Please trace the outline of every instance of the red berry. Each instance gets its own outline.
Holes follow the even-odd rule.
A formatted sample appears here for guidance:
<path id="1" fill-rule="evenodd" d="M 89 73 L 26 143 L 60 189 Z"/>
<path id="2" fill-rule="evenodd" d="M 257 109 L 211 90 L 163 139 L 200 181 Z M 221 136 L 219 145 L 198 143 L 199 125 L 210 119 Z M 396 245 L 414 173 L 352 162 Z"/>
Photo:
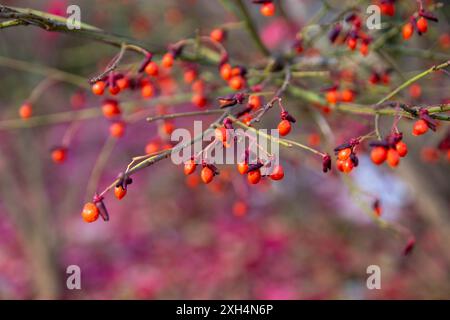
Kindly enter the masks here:
<path id="1" fill-rule="evenodd" d="M 237 217 L 241 217 L 246 215 L 248 210 L 248 207 L 246 203 L 242 201 L 236 201 L 233 206 L 233 214 Z"/>
<path id="2" fill-rule="evenodd" d="M 343 161 L 342 166 L 342 170 L 344 173 L 348 173 L 351 172 L 354 166 L 354 164 L 351 158 L 346 159 L 348 160 L 340 160 Z"/>
<path id="3" fill-rule="evenodd" d="M 159 149 L 159 145 L 155 142 L 149 142 L 145 147 L 145 153 L 147 154 L 151 154 L 156 153 Z"/>
<path id="4" fill-rule="evenodd" d="M 119 90 L 124 90 L 128 88 L 129 88 L 130 84 L 130 80 L 126 77 L 122 77 L 124 78 L 121 78 L 116 81 L 116 85 L 121 89 Z"/>
<path id="5" fill-rule="evenodd" d="M 346 89 L 342 91 L 341 96 L 342 101 L 347 102 L 352 102 L 354 99 L 354 95 L 353 91 L 349 89 Z"/>
<path id="6" fill-rule="evenodd" d="M 387 163 L 392 167 L 394 167 L 398 166 L 400 159 L 400 157 L 398 153 L 395 149 L 389 149 L 387 153 Z"/>
<path id="7" fill-rule="evenodd" d="M 350 50 L 354 50 L 356 48 L 357 44 L 357 39 L 353 38 L 349 38 L 347 41 L 347 45 Z"/>
<path id="8" fill-rule="evenodd" d="M 204 95 L 200 94 L 194 94 L 192 97 L 191 102 L 198 107 L 201 108 L 205 107 L 207 103 L 207 99 Z"/>
<path id="9" fill-rule="evenodd" d="M 245 87 L 245 81 L 243 77 L 238 75 L 237 76 L 233 76 L 229 81 L 229 85 L 232 89 L 237 90 L 239 90 Z"/>
<path id="10" fill-rule="evenodd" d="M 92 85 L 92 92 L 97 95 L 103 95 L 104 91 L 106 87 L 106 83 L 103 81 L 97 81 L 96 83 Z"/>
<path id="11" fill-rule="evenodd" d="M 247 173 L 248 171 L 248 164 L 244 163 L 238 163 L 237 166 L 237 168 L 240 174 L 242 174 L 242 175 Z"/>
<path id="12" fill-rule="evenodd" d="M 184 164 L 184 173 L 185 175 L 189 175 L 193 173 L 195 170 L 197 165 L 193 159 L 192 159 L 188 161 Z"/>
<path id="13" fill-rule="evenodd" d="M 405 157 L 407 155 L 408 151 L 407 145 L 403 141 L 399 141 L 398 143 L 397 141 L 395 148 L 398 153 L 400 157 Z"/>
<path id="14" fill-rule="evenodd" d="M 193 92 L 194 92 L 198 94 L 203 94 L 203 93 L 205 89 L 205 84 L 203 80 L 199 79 L 194 81 L 191 87 Z"/>
<path id="15" fill-rule="evenodd" d="M 193 69 L 189 69 L 184 72 L 184 81 L 186 84 L 190 84 L 194 82 L 197 77 L 197 71 Z"/>
<path id="16" fill-rule="evenodd" d="M 81 215 L 82 215 L 83 220 L 89 223 L 93 222 L 97 220 L 99 216 L 99 211 L 96 205 L 95 204 L 90 202 L 91 203 L 86 203 L 83 208 Z"/>
<path id="17" fill-rule="evenodd" d="M 412 84 L 409 89 L 409 93 L 412 98 L 416 99 L 420 98 L 422 91 L 421 86 L 418 84 Z"/>
<path id="18" fill-rule="evenodd" d="M 222 78 L 226 81 L 229 81 L 231 79 L 232 75 L 232 68 L 230 64 L 226 63 L 220 67 L 220 74 Z"/>
<path id="19" fill-rule="evenodd" d="M 408 22 L 408 23 L 403 26 L 402 29 L 402 35 L 405 40 L 407 40 L 411 38 L 414 32 L 414 28 L 412 24 Z"/>
<path id="20" fill-rule="evenodd" d="M 102 106 L 102 111 L 104 116 L 109 119 L 113 118 L 121 114 L 121 111 L 118 105 L 117 101 L 112 100 L 108 100 L 104 102 Z"/>
<path id="21" fill-rule="evenodd" d="M 257 184 L 261 179 L 261 173 L 259 169 L 255 170 L 253 170 L 249 172 L 248 171 L 247 178 L 249 183 L 252 184 Z"/>
<path id="22" fill-rule="evenodd" d="M 222 127 L 220 128 L 216 128 L 215 131 L 215 139 L 224 143 L 228 142 L 227 141 L 227 132 L 226 128 Z"/>
<path id="23" fill-rule="evenodd" d="M 149 84 L 145 84 L 141 89 L 141 94 L 143 98 L 149 98 L 153 97 L 154 93 L 155 93 L 155 89 L 154 89 L 153 85 L 148 83 Z"/>
<path id="24" fill-rule="evenodd" d="M 341 160 L 347 160 L 350 156 L 352 152 L 351 148 L 347 148 L 340 150 L 338 153 L 338 159 Z"/>
<path id="25" fill-rule="evenodd" d="M 123 187 L 119 185 L 120 186 L 116 186 L 114 190 L 114 193 L 117 199 L 120 200 L 124 197 L 125 197 L 125 196 L 127 192 L 127 190 L 123 188 Z"/>
<path id="26" fill-rule="evenodd" d="M 109 91 L 111 95 L 118 95 L 116 94 L 120 93 L 120 88 L 115 82 L 115 84 L 109 87 Z"/>
<path id="27" fill-rule="evenodd" d="M 339 99 L 339 95 L 337 91 L 335 90 L 329 90 L 326 94 L 326 100 L 331 104 L 336 104 Z"/>
<path id="28" fill-rule="evenodd" d="M 421 119 L 419 120 L 417 120 L 414 124 L 412 134 L 416 136 L 422 135 L 426 133 L 428 130 L 428 126 L 425 120 Z"/>
<path id="29" fill-rule="evenodd" d="M 224 30 L 219 28 L 218 28 L 211 30 L 210 37 L 211 39 L 218 42 L 222 42 L 225 38 L 225 34 L 226 34 Z"/>
<path id="30" fill-rule="evenodd" d="M 250 107 L 254 110 L 256 110 L 260 108 L 262 103 L 260 97 L 255 95 L 251 95 L 249 98 L 248 103 L 249 107 Z"/>
<path id="31" fill-rule="evenodd" d="M 123 136 L 125 132 L 125 124 L 122 122 L 115 122 L 110 125 L 110 132 L 111 136 L 116 137 L 114 138 L 119 138 Z"/>
<path id="32" fill-rule="evenodd" d="M 157 77 L 159 73 L 159 69 L 158 66 L 155 62 L 151 61 L 152 62 L 149 62 L 145 68 L 145 71 L 148 75 Z"/>
<path id="33" fill-rule="evenodd" d="M 167 53 L 163 56 L 162 61 L 162 66 L 166 68 L 171 68 L 173 66 L 174 58 L 172 54 L 171 53 Z"/>
<path id="34" fill-rule="evenodd" d="M 67 154 L 67 150 L 64 148 L 60 147 L 55 149 L 51 152 L 51 156 L 54 163 L 60 164 L 62 163 L 66 160 Z"/>
<path id="35" fill-rule="evenodd" d="M 270 176 L 271 179 L 274 180 L 279 180 L 283 179 L 284 175 L 284 171 L 282 166 L 280 165 L 276 165 L 278 166 L 275 166 Z"/>
<path id="36" fill-rule="evenodd" d="M 363 42 L 359 49 L 361 54 L 364 56 L 367 56 L 369 52 L 369 45 L 367 43 Z"/>
<path id="37" fill-rule="evenodd" d="M 387 156 L 387 149 L 381 146 L 377 146 L 373 148 L 371 152 L 371 161 L 377 165 L 383 164 L 382 163 L 386 160 Z"/>
<path id="38" fill-rule="evenodd" d="M 173 123 L 169 121 L 165 121 L 162 125 L 161 127 L 161 131 L 165 134 L 167 135 L 171 135 L 175 128 L 175 127 Z"/>
<path id="39" fill-rule="evenodd" d="M 213 170 L 206 166 L 202 169 L 201 173 L 201 177 L 202 181 L 206 184 L 208 184 L 213 180 L 214 174 Z"/>
<path id="40" fill-rule="evenodd" d="M 260 11 L 263 16 L 273 16 L 275 12 L 275 5 L 271 2 L 267 2 L 269 3 L 265 3 L 261 6 Z"/>
<path id="41" fill-rule="evenodd" d="M 424 17 L 420 17 L 417 21 L 417 29 L 422 33 L 426 33 L 428 28 L 428 24 L 426 19 Z"/>
<path id="42" fill-rule="evenodd" d="M 385 3 L 381 3 L 381 12 L 386 15 L 390 16 L 394 16 L 395 12 L 395 7 L 393 3 L 389 2 L 383 2 Z"/>
<path id="43" fill-rule="evenodd" d="M 291 130 L 291 125 L 289 121 L 287 120 L 282 120 L 278 125 L 278 129 L 279 133 L 281 136 L 285 136 L 288 135 Z"/>
<path id="44" fill-rule="evenodd" d="M 31 104 L 27 103 L 25 103 L 20 107 L 19 112 L 20 117 L 25 120 L 26 119 L 30 118 L 32 115 L 32 108 Z"/>

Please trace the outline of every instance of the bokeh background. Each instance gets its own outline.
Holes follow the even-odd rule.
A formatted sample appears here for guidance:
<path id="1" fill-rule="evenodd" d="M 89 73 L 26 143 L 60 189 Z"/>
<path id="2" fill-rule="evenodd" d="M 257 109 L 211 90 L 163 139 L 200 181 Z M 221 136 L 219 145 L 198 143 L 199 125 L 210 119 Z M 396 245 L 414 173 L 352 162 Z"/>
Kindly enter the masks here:
<path id="1" fill-rule="evenodd" d="M 405 120 L 399 124 L 411 151 L 397 170 L 373 166 L 362 151 L 360 167 L 347 178 L 335 173 L 323 175 L 320 161 L 310 154 L 296 150 L 283 151 L 281 156 L 287 177 L 279 183 L 266 182 L 250 187 L 233 166 L 223 166 L 221 177 L 209 186 L 199 185 L 195 179 L 186 180 L 180 168 L 166 160 L 136 174 L 127 197 L 119 202 L 109 195 L 107 202 L 112 221 L 87 224 L 79 217 L 85 198 L 109 185 L 134 155 L 143 155 L 145 145 L 158 136 L 158 127 L 141 119 L 128 126 L 125 138 L 117 141 L 108 137 L 109 122 L 97 112 L 76 124 L 72 121 L 79 110 L 100 107 L 101 99 L 74 85 L 55 81 L 48 85 L 33 107 L 36 116 L 68 112 L 61 123 L 24 128 L 17 120 L 17 109 L 47 77 L 28 65 L 20 68 L 11 59 L 62 70 L 86 79 L 98 73 L 117 52 L 117 48 L 64 34 L 49 33 L 33 27 L 19 27 L 0 30 L 0 299 L 46 298 L 83 299 L 178 299 L 450 299 L 450 255 L 449 164 L 444 155 L 430 156 L 430 151 L 446 134 L 449 125 L 443 123 L 437 133 L 416 138 L 409 134 L 413 123 Z M 238 21 L 233 15 L 225 11 L 218 0 L 174 1 L 69 1 L 81 7 L 83 21 L 109 31 L 138 39 L 160 50 L 170 43 L 199 33 L 206 34 L 217 25 Z M 404 53 L 394 41 L 386 45 L 400 70 L 408 77 L 450 57 L 449 47 L 438 38 L 448 31 L 448 7 L 439 10 L 440 23 L 433 26 L 427 36 L 413 40 L 409 47 L 440 53 L 438 58 Z M 320 1 L 281 1 L 293 24 L 280 17 L 262 18 L 254 8 L 250 9 L 266 44 L 275 51 L 289 46 L 287 41 L 320 7 Z M 370 117 L 331 114 L 326 115 L 337 143 L 366 132 L 372 121 Z M 407 93 L 400 97 L 405 102 L 433 104 L 448 100 L 449 78 L 444 74 L 436 74 L 420 81 L 423 96 L 412 102 Z M 238 26 L 231 30 L 226 45 L 233 58 L 250 63 L 262 58 L 244 30 Z M 402 255 L 408 239 L 374 223 L 367 215 L 375 198 L 381 199 L 385 221 L 401 224 L 415 236 L 416 246 L 409 256 Z M 311 114 L 304 110 L 305 102 L 286 97 L 286 103 L 300 121 L 292 138 L 308 143 L 319 133 Z M 6 5 L 33 8 L 65 16 L 66 1 L 1 1 Z M 68 161 L 60 166 L 51 162 L 49 150 L 60 144 L 69 129 L 71 133 Z M 336 57 L 340 69 L 354 69 L 360 58 L 345 62 L 328 43 L 326 37 L 316 44 L 324 57 Z M 82 290 L 66 289 L 66 267 L 73 264 L 80 266 L 82 273 Z M 366 267 L 377 264 L 382 270 L 382 290 L 367 290 Z M 156 103 L 131 97 L 133 107 L 128 112 L 144 111 L 153 114 Z M 405 14 L 396 17 L 400 21 L 413 12 L 414 1 L 397 1 Z M 175 76 L 174 93 L 190 92 Z M 336 13 L 348 1 L 329 1 Z M 193 110 L 188 102 L 175 105 L 172 110 Z M 388 131 L 393 118 L 382 118 L 382 130 Z M 181 127 L 191 127 L 193 118 L 174 122 Z M 394 73 L 391 88 L 402 81 Z M 273 114 L 265 122 L 269 127 L 277 117 Z M 379 60 L 372 58 L 368 64 L 377 67 Z M 128 62 L 136 62 L 138 58 L 130 53 Z M 360 100 L 371 103 L 362 92 Z"/>

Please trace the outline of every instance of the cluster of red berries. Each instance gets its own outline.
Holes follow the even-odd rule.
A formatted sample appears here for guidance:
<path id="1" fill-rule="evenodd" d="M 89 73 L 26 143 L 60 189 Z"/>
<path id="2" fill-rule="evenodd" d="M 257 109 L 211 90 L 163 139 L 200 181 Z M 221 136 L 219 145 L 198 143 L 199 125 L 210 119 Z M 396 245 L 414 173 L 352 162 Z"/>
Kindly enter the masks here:
<path id="1" fill-rule="evenodd" d="M 336 162 L 336 166 L 339 171 L 346 173 L 348 173 L 352 171 L 354 167 L 357 167 L 359 163 L 359 160 L 355 152 L 355 148 L 359 143 L 359 139 L 352 139 L 350 142 L 342 144 L 334 149 L 335 154 L 337 158 Z"/>
<path id="2" fill-rule="evenodd" d="M 362 19 L 357 13 L 352 13 L 344 20 L 351 26 L 344 31 L 344 28 L 341 23 L 336 23 L 331 30 L 328 37 L 331 43 L 336 44 L 346 44 L 349 49 L 353 51 L 357 48 L 360 41 L 360 45 L 359 49 L 360 53 L 364 56 L 368 55 L 369 51 L 369 46 L 373 39 L 368 35 L 361 30 L 362 26 Z"/>
<path id="3" fill-rule="evenodd" d="M 328 103 L 332 105 L 334 105 L 340 102 L 353 102 L 355 98 L 355 91 L 349 88 L 344 89 L 340 91 L 339 90 L 338 91 L 339 87 L 338 85 L 334 85 L 334 86 L 323 89 L 322 91 L 325 91 L 325 97 Z"/>
<path id="4" fill-rule="evenodd" d="M 420 9 L 416 17 L 415 15 L 411 16 L 409 20 L 402 28 L 402 35 L 405 40 L 410 39 L 414 33 L 415 30 L 419 36 L 427 32 L 428 28 L 428 20 L 435 22 L 438 22 L 438 18 L 431 13 Z"/>
<path id="5" fill-rule="evenodd" d="M 380 165 L 386 161 L 393 168 L 398 166 L 401 157 L 405 157 L 408 152 L 408 148 L 406 144 L 402 140 L 403 136 L 402 133 L 393 133 L 388 136 L 382 141 L 376 141 L 369 144 L 372 148 L 370 156 L 373 163 L 377 165 Z"/>
<path id="6" fill-rule="evenodd" d="M 269 17 L 267 16 L 272 16 L 275 14 L 276 8 L 273 2 L 273 0 L 252 0 L 252 2 L 261 6 L 260 9 L 260 13 L 264 16 Z"/>
<path id="7" fill-rule="evenodd" d="M 246 88 L 246 77 L 247 71 L 245 67 L 241 66 L 236 66 L 232 67 L 228 62 L 227 59 L 223 59 L 219 67 L 219 71 L 220 75 L 224 80 L 228 82 L 228 84 L 232 89 L 236 90 L 240 90 Z"/>

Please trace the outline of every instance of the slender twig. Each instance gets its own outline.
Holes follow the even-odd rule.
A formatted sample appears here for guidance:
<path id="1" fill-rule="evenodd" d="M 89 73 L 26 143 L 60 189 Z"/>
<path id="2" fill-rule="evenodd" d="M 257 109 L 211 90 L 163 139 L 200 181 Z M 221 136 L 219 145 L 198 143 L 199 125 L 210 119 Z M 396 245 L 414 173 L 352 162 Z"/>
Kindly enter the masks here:
<path id="1" fill-rule="evenodd" d="M 190 112 L 176 113 L 160 115 L 156 116 L 148 117 L 146 119 L 147 122 L 152 122 L 158 120 L 164 120 L 177 118 L 184 117 L 188 117 L 200 115 L 207 115 L 220 113 L 224 113 L 225 112 L 221 109 L 211 109 L 213 110 L 196 111 Z"/>

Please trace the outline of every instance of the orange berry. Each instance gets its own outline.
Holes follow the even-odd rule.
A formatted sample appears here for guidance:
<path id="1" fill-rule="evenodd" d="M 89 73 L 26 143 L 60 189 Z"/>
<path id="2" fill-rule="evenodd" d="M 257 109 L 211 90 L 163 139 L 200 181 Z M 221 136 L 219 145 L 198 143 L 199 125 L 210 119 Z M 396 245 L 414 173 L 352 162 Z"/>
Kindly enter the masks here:
<path id="1" fill-rule="evenodd" d="M 218 42 L 222 42 L 225 38 L 225 31 L 222 29 L 218 28 L 211 30 L 210 37 L 211 39 Z"/>
<path id="2" fill-rule="evenodd" d="M 166 68 L 171 68 L 173 65 L 174 59 L 173 54 L 169 53 L 167 53 L 163 56 L 162 61 L 162 66 Z"/>
<path id="3" fill-rule="evenodd" d="M 184 166 L 184 173 L 185 175 L 189 175 L 193 173 L 195 170 L 197 165 L 193 159 L 191 159 L 185 163 Z"/>
<path id="4" fill-rule="evenodd" d="M 155 91 L 153 85 L 148 83 L 149 84 L 145 84 L 141 89 L 141 94 L 143 98 L 150 98 L 154 96 Z"/>
<path id="5" fill-rule="evenodd" d="M 24 103 L 19 109 L 19 116 L 23 119 L 27 119 L 31 117 L 33 112 L 31 104 L 27 103 Z"/>
<path id="6" fill-rule="evenodd" d="M 394 149 L 389 149 L 387 153 L 387 163 L 392 167 L 397 167 L 400 161 L 400 157 L 398 152 Z"/>
<path id="7" fill-rule="evenodd" d="M 157 64 L 155 62 L 151 61 L 152 62 L 149 62 L 145 68 L 145 71 L 148 75 L 156 77 L 159 73 L 159 69 Z"/>
<path id="8" fill-rule="evenodd" d="M 114 138 L 119 138 L 123 136 L 125 132 L 125 124 L 122 122 L 115 122 L 111 124 L 109 129 L 110 131 L 111 136 L 116 137 Z"/>
<path id="9" fill-rule="evenodd" d="M 279 133 L 281 136 L 285 136 L 288 135 L 291 130 L 291 125 L 289 121 L 287 120 L 282 120 L 278 125 L 278 129 Z"/>
<path id="10" fill-rule="evenodd" d="M 200 178 L 196 175 L 190 175 L 186 177 L 186 185 L 191 188 L 193 188 L 197 187 L 200 182 Z"/>
<path id="11" fill-rule="evenodd" d="M 331 90 L 326 93 L 326 100 L 331 104 L 336 104 L 339 99 L 339 95 L 337 91 L 335 90 Z"/>
<path id="12" fill-rule="evenodd" d="M 412 84 L 409 89 L 409 93 L 411 97 L 417 99 L 421 96 L 422 92 L 421 87 L 419 84 Z"/>
<path id="13" fill-rule="evenodd" d="M 157 143 L 153 142 L 149 142 L 145 147 L 145 153 L 148 154 L 152 154 L 158 151 L 159 149 L 159 145 Z"/>
<path id="14" fill-rule="evenodd" d="M 341 160 L 347 160 L 350 156 L 352 152 L 351 148 L 344 148 L 346 149 L 339 150 L 338 155 L 338 159 Z"/>
<path id="15" fill-rule="evenodd" d="M 246 215 L 248 210 L 248 208 L 247 204 L 243 201 L 236 201 L 233 205 L 233 214 L 237 217 L 241 217 Z"/>
<path id="16" fill-rule="evenodd" d="M 207 99 L 204 95 L 200 94 L 194 94 L 192 97 L 191 102 L 198 107 L 201 108 L 205 107 L 207 103 Z"/>
<path id="17" fill-rule="evenodd" d="M 184 72 L 184 81 L 186 84 L 190 84 L 194 82 L 197 77 L 197 71 L 193 69 L 189 69 Z"/>
<path id="18" fill-rule="evenodd" d="M 193 92 L 197 93 L 198 94 L 202 94 L 204 92 L 205 86 L 204 81 L 200 79 L 194 81 L 191 87 Z"/>
<path id="19" fill-rule="evenodd" d="M 120 89 L 117 85 L 116 82 L 114 85 L 109 87 L 109 91 L 111 95 L 118 95 L 116 94 L 120 93 Z"/>
<path id="20" fill-rule="evenodd" d="M 103 95 L 104 91 L 106 87 L 106 83 L 103 81 L 97 81 L 96 83 L 92 85 L 92 92 L 97 95 Z"/>
<path id="21" fill-rule="evenodd" d="M 129 88 L 130 82 L 128 78 L 126 77 L 122 77 L 124 78 L 121 78 L 116 81 L 116 85 L 121 89 L 119 90 L 124 90 L 128 88 Z"/>
<path id="22" fill-rule="evenodd" d="M 121 200 L 124 196 L 125 198 L 125 196 L 127 192 L 127 190 L 123 188 L 123 187 L 119 185 L 120 186 L 116 186 L 114 190 L 115 197 L 119 200 Z"/>
<path id="23" fill-rule="evenodd" d="M 320 143 L 320 139 L 321 141 L 320 135 L 316 133 L 313 133 L 308 136 L 308 143 L 312 146 L 318 146 Z"/>
<path id="24" fill-rule="evenodd" d="M 407 144 L 402 141 L 400 141 L 396 143 L 395 148 L 398 153 L 400 157 L 405 157 L 407 155 L 408 151 Z"/>
<path id="25" fill-rule="evenodd" d="M 428 126 L 425 120 L 421 119 L 419 120 L 417 120 L 414 124 L 412 134 L 416 136 L 422 135 L 426 133 L 428 130 Z"/>
<path id="26" fill-rule="evenodd" d="M 121 111 L 119 107 L 117 102 L 112 100 L 108 100 L 104 102 L 102 106 L 102 111 L 104 116 L 109 119 L 113 118 L 121 114 Z"/>
<path id="27" fill-rule="evenodd" d="M 242 175 L 247 173 L 248 171 L 248 164 L 244 163 L 238 163 L 237 166 L 237 168 L 240 174 L 242 174 Z"/>
<path id="28" fill-rule="evenodd" d="M 343 161 L 342 166 L 342 170 L 344 173 L 348 173 L 351 172 L 354 166 L 354 164 L 351 158 L 346 159 L 348 160 L 340 160 Z"/>
<path id="29" fill-rule="evenodd" d="M 239 90 L 245 87 L 245 82 L 244 78 L 238 75 L 239 76 L 233 76 L 229 81 L 229 85 L 232 89 L 237 90 Z"/>
<path id="30" fill-rule="evenodd" d="M 387 149 L 381 146 L 377 146 L 373 148 L 371 152 L 371 161 L 377 165 L 383 164 L 382 163 L 386 160 L 387 156 Z"/>
<path id="31" fill-rule="evenodd" d="M 284 171 L 282 166 L 280 165 L 276 165 L 278 166 L 275 166 L 270 176 L 271 179 L 274 180 L 279 180 L 283 179 L 284 175 Z"/>
<path id="32" fill-rule="evenodd" d="M 201 173 L 201 177 L 202 181 L 206 184 L 208 184 L 213 180 L 214 174 L 213 170 L 206 166 L 202 169 Z"/>
<path id="33" fill-rule="evenodd" d="M 417 21 L 416 26 L 417 24 L 417 29 L 422 33 L 426 33 L 428 28 L 428 24 L 426 18 L 422 17 L 420 17 Z"/>
<path id="34" fill-rule="evenodd" d="M 273 16 L 275 12 L 275 5 L 271 2 L 267 2 L 269 3 L 265 3 L 261 6 L 260 11 L 263 16 Z"/>
<path id="35" fill-rule="evenodd" d="M 249 107 L 250 107 L 254 110 L 256 110 L 260 108 L 262 103 L 260 97 L 255 95 L 251 95 L 249 98 L 248 103 Z"/>
<path id="36" fill-rule="evenodd" d="M 171 135 L 175 128 L 174 124 L 172 122 L 166 121 L 162 124 L 161 128 L 162 132 L 167 135 Z"/>
<path id="37" fill-rule="evenodd" d="M 67 155 L 67 150 L 64 148 L 55 148 L 51 153 L 51 157 L 54 163 L 59 164 L 63 163 L 66 159 Z"/>
<path id="38" fill-rule="evenodd" d="M 369 45 L 367 43 L 363 42 L 362 45 L 361 45 L 359 50 L 360 52 L 363 56 L 367 56 L 369 52 Z"/>
<path id="39" fill-rule="evenodd" d="M 414 32 L 414 28 L 412 24 L 408 22 L 408 23 L 403 26 L 402 29 L 402 35 L 405 40 L 407 40 L 411 38 Z"/>
<path id="40" fill-rule="evenodd" d="M 346 89 L 342 91 L 341 96 L 342 101 L 347 102 L 352 102 L 354 99 L 354 95 L 353 91 L 349 89 Z"/>
<path id="41" fill-rule="evenodd" d="M 89 202 L 84 205 L 83 209 L 81 214 L 84 221 L 89 223 L 93 222 L 97 220 L 99 216 L 99 211 L 97 207 L 94 203 Z"/>
<path id="42" fill-rule="evenodd" d="M 394 16 L 395 12 L 395 7 L 393 3 L 387 2 L 383 2 L 385 3 L 381 3 L 380 8 L 382 13 L 389 16 Z"/>
<path id="43" fill-rule="evenodd" d="M 230 64 L 226 63 L 221 66 L 219 71 L 221 76 L 225 81 L 229 81 L 231 79 L 232 75 L 232 68 Z"/>
<path id="44" fill-rule="evenodd" d="M 357 39 L 353 38 L 349 38 L 347 41 L 347 45 L 349 49 L 353 51 L 357 46 Z"/>
<path id="45" fill-rule="evenodd" d="M 252 184 L 257 184 L 261 179 L 261 174 L 260 169 L 256 169 L 258 170 L 253 170 L 249 172 L 248 171 L 247 178 L 249 183 Z"/>

